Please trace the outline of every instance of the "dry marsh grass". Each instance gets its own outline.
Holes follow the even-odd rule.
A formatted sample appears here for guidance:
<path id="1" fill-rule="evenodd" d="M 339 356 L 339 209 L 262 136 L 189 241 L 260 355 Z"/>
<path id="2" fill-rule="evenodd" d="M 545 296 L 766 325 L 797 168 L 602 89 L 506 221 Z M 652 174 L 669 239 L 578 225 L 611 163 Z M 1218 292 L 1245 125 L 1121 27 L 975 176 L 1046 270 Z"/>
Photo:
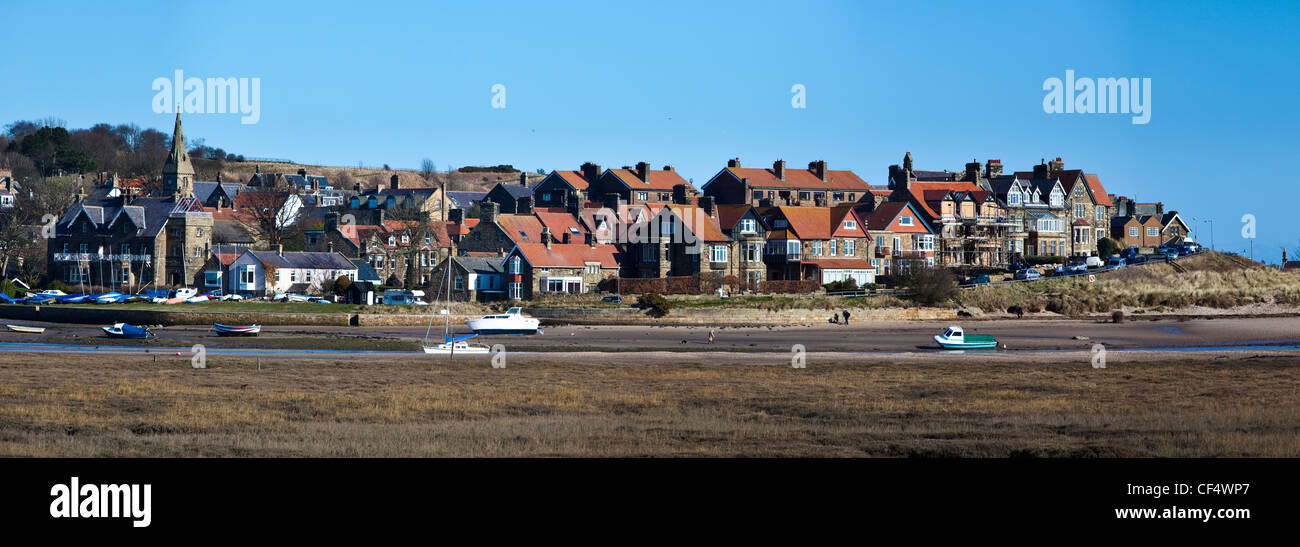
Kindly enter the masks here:
<path id="1" fill-rule="evenodd" d="M 156 364 L 125 356 L 38 363 L 13 354 L 0 356 L 0 455 L 51 457 L 93 456 L 272 457 L 525 456 L 884 456 L 997 457 L 1020 456 L 1249 456 L 1294 457 L 1300 455 L 1300 369 L 1296 360 L 1135 364 L 1093 370 L 1086 363 L 909 365 L 878 363 L 823 365 L 801 370 L 772 366 L 692 363 L 623 365 L 540 362 L 493 370 L 482 362 L 449 364 L 421 359 L 375 362 L 298 359 L 267 364 L 264 371 L 248 360 L 211 360 L 212 370 L 190 370 L 186 361 Z"/>
<path id="2" fill-rule="evenodd" d="M 1131 267 L 1098 276 L 1096 282 L 1090 283 L 1083 277 L 1046 279 L 1037 282 L 981 287 L 963 291 L 957 300 L 963 305 L 999 312 L 1011 306 L 1021 306 L 1029 310 L 1043 309 L 1066 315 L 1082 315 L 1131 308 L 1184 308 L 1195 306 L 1224 309 L 1255 304 L 1276 304 L 1288 306 L 1300 304 L 1300 272 L 1285 271 L 1211 252 L 1179 260 L 1179 265 L 1186 271 L 1180 272 L 1164 262 Z"/>

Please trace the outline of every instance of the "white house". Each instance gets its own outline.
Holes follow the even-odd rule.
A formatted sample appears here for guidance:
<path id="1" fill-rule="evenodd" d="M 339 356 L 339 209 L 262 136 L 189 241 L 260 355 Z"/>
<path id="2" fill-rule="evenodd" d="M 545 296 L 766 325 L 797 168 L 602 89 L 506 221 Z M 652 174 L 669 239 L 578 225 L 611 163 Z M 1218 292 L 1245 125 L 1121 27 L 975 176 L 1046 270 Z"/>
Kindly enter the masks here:
<path id="1" fill-rule="evenodd" d="M 322 283 L 345 275 L 354 281 L 357 277 L 357 266 L 338 252 L 292 252 L 247 250 L 227 267 L 228 292 L 235 293 L 260 295 L 277 292 L 287 292 L 302 293 L 321 290 Z"/>

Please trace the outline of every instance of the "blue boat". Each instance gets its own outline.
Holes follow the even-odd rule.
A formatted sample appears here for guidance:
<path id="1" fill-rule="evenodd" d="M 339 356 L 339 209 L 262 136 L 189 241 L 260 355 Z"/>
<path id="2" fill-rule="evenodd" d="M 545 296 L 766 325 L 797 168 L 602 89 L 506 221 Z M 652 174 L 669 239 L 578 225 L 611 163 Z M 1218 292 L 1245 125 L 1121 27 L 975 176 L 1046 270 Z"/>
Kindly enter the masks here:
<path id="1" fill-rule="evenodd" d="M 102 327 L 102 329 L 110 338 L 117 338 L 140 339 L 149 337 L 153 334 L 148 328 L 144 327 L 135 326 L 123 323 L 117 323 L 110 327 Z"/>
<path id="2" fill-rule="evenodd" d="M 67 295 L 62 297 L 58 297 L 57 299 L 59 303 L 80 303 L 84 301 L 87 297 L 83 294 L 76 294 L 72 295 Z"/>

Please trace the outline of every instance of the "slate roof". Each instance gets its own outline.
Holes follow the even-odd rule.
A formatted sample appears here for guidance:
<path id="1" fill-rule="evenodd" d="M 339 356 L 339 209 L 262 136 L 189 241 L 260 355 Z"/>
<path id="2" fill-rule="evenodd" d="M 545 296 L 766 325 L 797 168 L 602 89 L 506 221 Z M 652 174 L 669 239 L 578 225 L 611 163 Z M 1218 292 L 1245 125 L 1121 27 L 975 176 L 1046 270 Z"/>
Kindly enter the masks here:
<path id="1" fill-rule="evenodd" d="M 129 205 L 124 205 L 124 197 L 88 198 L 71 205 L 56 225 L 56 235 L 70 235 L 71 224 L 83 215 L 90 219 L 98 232 L 106 232 L 115 227 L 108 224 L 117 219 L 119 214 L 125 214 L 137 228 L 137 237 L 154 237 L 163 229 L 171 212 L 178 204 L 171 198 L 137 198 Z M 183 203 L 191 211 L 201 211 L 201 206 L 195 203 Z"/>
<path id="2" fill-rule="evenodd" d="M 361 281 L 379 283 L 383 283 L 376 270 L 370 265 L 366 259 L 354 259 L 350 261 L 357 271 L 356 281 Z"/>
<path id="3" fill-rule="evenodd" d="M 492 273 L 497 274 L 504 273 L 504 259 L 499 257 L 479 257 L 465 256 L 463 257 L 453 257 L 455 261 L 467 270 L 479 273 Z"/>
<path id="4" fill-rule="evenodd" d="M 357 266 L 338 252 L 286 252 L 282 255 L 274 251 L 262 251 L 248 250 L 247 253 L 263 264 L 284 268 L 311 269 L 352 269 Z"/>
<path id="5" fill-rule="evenodd" d="M 193 183 L 194 185 L 194 197 L 205 204 L 219 185 L 227 196 L 236 197 L 244 188 L 244 184 L 235 182 L 233 183 L 224 182 L 204 181 L 197 181 Z"/>
<path id="6" fill-rule="evenodd" d="M 487 192 L 463 191 L 448 191 L 446 194 L 451 207 L 466 210 L 473 208 L 473 206 L 485 198 Z"/>

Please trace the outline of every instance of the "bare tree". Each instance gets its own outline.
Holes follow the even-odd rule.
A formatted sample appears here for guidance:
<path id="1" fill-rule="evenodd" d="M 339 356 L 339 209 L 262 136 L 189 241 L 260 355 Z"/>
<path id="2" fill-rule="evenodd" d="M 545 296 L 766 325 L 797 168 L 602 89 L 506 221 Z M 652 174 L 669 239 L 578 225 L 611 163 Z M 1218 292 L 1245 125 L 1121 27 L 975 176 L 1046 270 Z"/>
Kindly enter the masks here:
<path id="1" fill-rule="evenodd" d="M 427 183 L 432 183 L 433 177 L 436 171 L 436 166 L 432 160 L 428 158 L 424 158 L 421 165 L 421 175 Z"/>
<path id="2" fill-rule="evenodd" d="M 240 215 L 253 225 L 256 229 L 260 238 L 266 240 L 272 245 L 277 245 L 281 243 L 290 225 L 285 205 L 289 193 L 273 191 L 247 191 L 240 194 L 237 199 L 237 205 Z"/>

